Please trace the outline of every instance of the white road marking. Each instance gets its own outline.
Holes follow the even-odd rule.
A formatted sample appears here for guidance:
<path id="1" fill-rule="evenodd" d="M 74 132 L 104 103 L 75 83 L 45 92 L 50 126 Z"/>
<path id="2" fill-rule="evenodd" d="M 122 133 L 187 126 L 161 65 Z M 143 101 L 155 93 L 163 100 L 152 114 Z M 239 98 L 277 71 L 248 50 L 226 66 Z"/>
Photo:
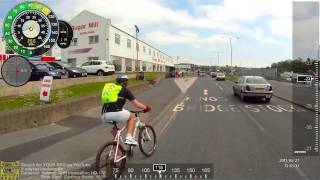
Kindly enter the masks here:
<path id="1" fill-rule="evenodd" d="M 301 177 L 305 179 L 305 180 L 309 180 L 309 179 L 303 171 L 298 167 L 295 168 L 295 169 Z"/>
<path id="2" fill-rule="evenodd" d="M 206 97 L 208 94 L 208 90 L 206 89 L 204 89 L 203 93 Z"/>
<path id="3" fill-rule="evenodd" d="M 177 85 L 180 89 L 182 93 L 184 93 L 192 86 L 195 81 L 196 81 L 197 77 L 192 77 L 190 78 L 178 78 L 174 80 Z"/>
<path id="4" fill-rule="evenodd" d="M 240 110 L 241 108 L 242 110 L 249 118 L 263 133 L 265 133 L 265 129 L 263 128 L 261 124 L 256 121 L 244 108 L 240 106 Z"/>
<path id="5" fill-rule="evenodd" d="M 161 130 L 159 134 L 159 138 L 161 136 L 164 131 L 172 121 L 175 117 L 177 112 L 173 112 L 173 114 L 172 114 L 167 122 Z"/>
<path id="6" fill-rule="evenodd" d="M 221 90 L 222 90 L 224 89 L 220 86 L 217 87 Z"/>

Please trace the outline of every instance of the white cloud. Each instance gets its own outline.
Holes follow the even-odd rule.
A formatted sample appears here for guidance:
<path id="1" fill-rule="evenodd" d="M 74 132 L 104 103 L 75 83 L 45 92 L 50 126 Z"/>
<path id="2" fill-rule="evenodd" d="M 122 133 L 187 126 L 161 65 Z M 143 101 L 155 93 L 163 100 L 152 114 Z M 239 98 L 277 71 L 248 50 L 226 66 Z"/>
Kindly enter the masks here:
<path id="1" fill-rule="evenodd" d="M 170 33 L 166 31 L 159 30 L 159 31 L 150 32 L 145 35 L 145 38 L 150 41 L 158 43 L 163 45 L 174 44 L 188 44 L 194 47 L 199 48 L 206 47 L 209 45 L 218 45 L 225 44 L 225 40 L 222 37 L 225 35 L 220 35 L 218 34 L 210 36 L 204 37 L 202 37 L 195 33 L 190 31 L 180 31 L 176 33 Z"/>

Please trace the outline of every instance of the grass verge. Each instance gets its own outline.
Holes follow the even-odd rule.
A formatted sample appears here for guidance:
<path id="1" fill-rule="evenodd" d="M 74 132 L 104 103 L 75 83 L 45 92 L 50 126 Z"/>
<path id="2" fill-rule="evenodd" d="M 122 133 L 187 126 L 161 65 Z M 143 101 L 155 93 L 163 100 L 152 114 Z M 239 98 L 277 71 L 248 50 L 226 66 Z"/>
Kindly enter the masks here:
<path id="1" fill-rule="evenodd" d="M 233 81 L 234 82 L 238 80 L 238 77 L 234 76 L 226 76 L 226 80 Z"/>
<path id="2" fill-rule="evenodd" d="M 71 86 L 63 89 L 53 90 L 52 90 L 50 95 L 51 103 L 56 103 L 61 102 L 66 100 L 75 99 L 80 97 L 87 96 L 97 93 L 101 92 L 102 89 L 105 83 L 106 82 L 97 82 L 95 83 L 89 83 Z M 0 111 L 4 111 L 16 109 L 20 108 L 29 107 L 40 105 L 39 98 L 39 93 L 35 94 L 33 94 L 17 96 L 12 96 L 0 97 Z M 130 79 L 129 82 L 130 85 L 138 84 L 143 82 L 144 81 L 133 80 L 135 79 Z"/>

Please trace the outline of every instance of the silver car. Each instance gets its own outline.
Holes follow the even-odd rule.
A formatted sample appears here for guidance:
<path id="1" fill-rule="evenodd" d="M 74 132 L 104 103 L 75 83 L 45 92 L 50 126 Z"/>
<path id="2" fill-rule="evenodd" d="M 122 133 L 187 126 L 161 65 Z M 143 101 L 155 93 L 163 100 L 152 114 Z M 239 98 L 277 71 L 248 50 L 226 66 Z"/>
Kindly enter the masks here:
<path id="1" fill-rule="evenodd" d="M 225 74 L 223 73 L 217 73 L 216 78 L 217 82 L 218 81 L 220 80 L 225 81 Z"/>
<path id="2" fill-rule="evenodd" d="M 240 76 L 238 80 L 233 86 L 233 92 L 236 97 L 238 94 L 243 102 L 245 101 L 247 97 L 261 98 L 265 98 L 265 99 L 267 103 L 271 100 L 273 92 L 272 90 L 272 86 L 262 77 L 258 76 Z"/>

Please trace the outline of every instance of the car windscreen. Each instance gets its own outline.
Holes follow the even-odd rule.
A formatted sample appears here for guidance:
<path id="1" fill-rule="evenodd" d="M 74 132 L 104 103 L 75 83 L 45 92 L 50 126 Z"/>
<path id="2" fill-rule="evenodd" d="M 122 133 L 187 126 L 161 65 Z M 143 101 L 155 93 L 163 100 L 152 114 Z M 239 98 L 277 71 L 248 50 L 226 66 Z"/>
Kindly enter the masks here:
<path id="1" fill-rule="evenodd" d="M 48 67 L 46 65 L 42 64 L 35 64 L 35 67 L 40 70 L 44 70 L 47 71 L 48 69 Z"/>
<path id="2" fill-rule="evenodd" d="M 218 73 L 217 76 L 226 76 L 222 73 Z"/>
<path id="3" fill-rule="evenodd" d="M 258 77 L 251 77 L 246 79 L 246 83 L 253 84 L 268 84 L 268 83 L 264 78 Z"/>

